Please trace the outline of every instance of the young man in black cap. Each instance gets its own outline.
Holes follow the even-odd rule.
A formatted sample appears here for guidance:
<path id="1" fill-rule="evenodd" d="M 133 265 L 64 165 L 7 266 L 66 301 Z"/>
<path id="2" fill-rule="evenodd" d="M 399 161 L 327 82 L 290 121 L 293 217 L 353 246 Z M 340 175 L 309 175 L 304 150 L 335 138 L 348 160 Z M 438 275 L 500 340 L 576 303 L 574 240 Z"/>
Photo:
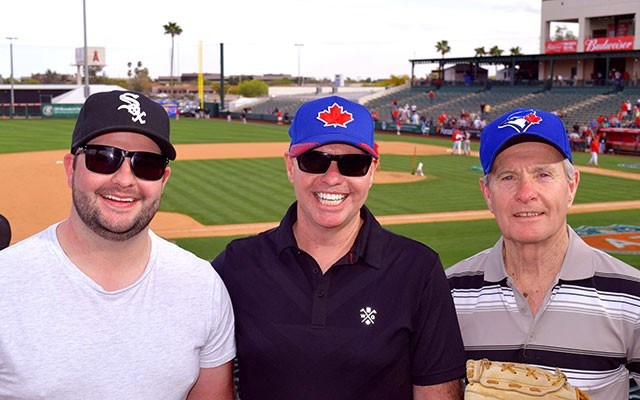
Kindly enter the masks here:
<path id="1" fill-rule="evenodd" d="M 293 400 L 461 399 L 460 380 L 464 374 L 464 356 L 459 329 L 442 266 L 437 253 L 422 244 L 384 230 L 364 204 L 368 195 L 378 163 L 378 151 L 374 142 L 374 122 L 368 110 L 361 105 L 336 96 L 310 101 L 299 108 L 289 130 L 291 145 L 285 156 L 286 170 L 297 200 L 289 209 L 279 227 L 254 237 L 233 241 L 213 263 L 228 287 L 236 315 L 240 395 L 243 400 L 264 399 Z"/>
<path id="2" fill-rule="evenodd" d="M 73 133 L 71 152 L 63 158 L 67 181 L 72 190 L 73 204 L 68 218 L 0 253 L 0 398 L 183 399 L 232 399 L 231 361 L 235 355 L 232 308 L 223 283 L 207 262 L 156 236 L 148 227 L 160 204 L 162 192 L 170 175 L 169 160 L 174 160 L 177 154 L 169 139 L 169 119 L 163 107 L 139 93 L 115 91 L 90 95 L 82 108 Z"/>

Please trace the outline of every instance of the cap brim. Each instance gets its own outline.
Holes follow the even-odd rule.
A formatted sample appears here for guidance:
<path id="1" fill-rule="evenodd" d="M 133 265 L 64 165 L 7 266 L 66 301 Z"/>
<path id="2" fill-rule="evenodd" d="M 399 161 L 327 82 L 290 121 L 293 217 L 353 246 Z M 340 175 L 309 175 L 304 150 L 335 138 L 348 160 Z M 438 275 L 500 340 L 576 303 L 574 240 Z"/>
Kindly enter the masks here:
<path id="1" fill-rule="evenodd" d="M 336 139 L 335 134 L 327 134 L 323 135 L 310 136 L 306 142 L 293 145 L 290 146 L 289 151 L 289 155 L 292 157 L 296 157 L 305 152 L 327 144 L 339 143 L 346 144 L 356 147 L 366 152 L 375 158 L 379 158 L 378 152 L 365 143 L 349 137 L 343 137 Z"/>
<path id="2" fill-rule="evenodd" d="M 133 132 L 142 134 L 153 140 L 159 147 L 163 155 L 170 160 L 175 160 L 177 155 L 176 151 L 173 145 L 168 142 L 163 138 L 153 132 L 142 129 L 137 129 L 129 126 L 110 126 L 107 128 L 97 130 L 83 137 L 81 141 L 72 145 L 71 152 L 74 153 L 79 147 L 83 146 L 92 140 L 100 136 L 108 133 L 121 131 L 126 132 Z"/>

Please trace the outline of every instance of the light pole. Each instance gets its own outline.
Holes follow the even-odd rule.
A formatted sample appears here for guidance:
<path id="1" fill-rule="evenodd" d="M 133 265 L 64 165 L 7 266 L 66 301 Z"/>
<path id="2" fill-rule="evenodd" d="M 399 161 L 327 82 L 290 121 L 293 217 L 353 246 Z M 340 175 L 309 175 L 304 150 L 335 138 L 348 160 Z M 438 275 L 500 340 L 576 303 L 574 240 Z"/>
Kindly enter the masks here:
<path id="1" fill-rule="evenodd" d="M 301 68 L 300 70 L 301 60 L 301 47 L 305 46 L 303 45 L 305 44 L 295 43 L 297 44 L 293 44 L 297 47 L 298 51 L 298 82 L 299 86 L 301 86 L 303 82 L 301 74 Z"/>
<path id="2" fill-rule="evenodd" d="M 10 119 L 13 119 L 15 111 L 14 106 L 14 82 L 13 59 L 13 41 L 17 39 L 17 37 L 6 37 L 10 42 L 10 85 L 11 83 L 10 90 L 10 106 L 9 111 Z"/>
<path id="3" fill-rule="evenodd" d="M 83 0 L 83 16 L 84 38 L 84 75 L 85 73 L 84 80 L 84 95 L 85 99 L 89 97 L 90 93 L 89 80 L 88 54 L 87 36 L 86 13 L 86 4 L 85 0 Z"/>

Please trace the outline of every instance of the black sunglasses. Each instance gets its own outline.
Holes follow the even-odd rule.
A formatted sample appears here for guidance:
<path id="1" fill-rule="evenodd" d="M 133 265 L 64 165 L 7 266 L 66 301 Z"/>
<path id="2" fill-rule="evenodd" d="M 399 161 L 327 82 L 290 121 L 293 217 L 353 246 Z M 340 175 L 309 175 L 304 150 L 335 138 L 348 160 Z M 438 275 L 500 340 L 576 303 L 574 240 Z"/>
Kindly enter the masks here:
<path id="1" fill-rule="evenodd" d="M 336 155 L 318 151 L 311 150 L 301 154 L 296 157 L 300 169 L 304 172 L 315 174 L 321 174 L 327 171 L 332 161 L 337 162 L 339 172 L 344 176 L 353 177 L 361 177 L 366 175 L 372 162 L 372 156 L 365 154 L 348 154 Z"/>
<path id="2" fill-rule="evenodd" d="M 120 167 L 127 156 L 131 158 L 130 165 L 135 176 L 141 179 L 154 181 L 162 178 L 169 161 L 167 158 L 160 154 L 150 152 L 138 151 L 131 152 L 116 147 L 101 145 L 86 145 L 78 149 L 77 154 L 81 152 L 85 152 L 85 165 L 87 169 L 93 172 L 103 174 L 114 174 Z"/>

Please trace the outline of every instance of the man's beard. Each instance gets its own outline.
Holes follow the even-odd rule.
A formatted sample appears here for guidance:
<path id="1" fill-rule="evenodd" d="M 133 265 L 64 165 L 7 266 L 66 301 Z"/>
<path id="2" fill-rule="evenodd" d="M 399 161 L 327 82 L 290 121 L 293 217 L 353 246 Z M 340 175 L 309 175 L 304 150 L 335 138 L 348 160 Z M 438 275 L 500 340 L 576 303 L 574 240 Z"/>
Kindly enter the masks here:
<path id="1" fill-rule="evenodd" d="M 143 208 L 126 227 L 119 227 L 110 221 L 104 218 L 99 209 L 95 204 L 95 200 L 85 193 L 77 189 L 73 186 L 72 193 L 73 203 L 77 213 L 86 226 L 90 228 L 97 235 L 107 240 L 114 241 L 125 241 L 133 237 L 145 229 L 149 224 L 156 213 L 160 205 L 160 197 L 152 202 L 147 208 Z"/>

